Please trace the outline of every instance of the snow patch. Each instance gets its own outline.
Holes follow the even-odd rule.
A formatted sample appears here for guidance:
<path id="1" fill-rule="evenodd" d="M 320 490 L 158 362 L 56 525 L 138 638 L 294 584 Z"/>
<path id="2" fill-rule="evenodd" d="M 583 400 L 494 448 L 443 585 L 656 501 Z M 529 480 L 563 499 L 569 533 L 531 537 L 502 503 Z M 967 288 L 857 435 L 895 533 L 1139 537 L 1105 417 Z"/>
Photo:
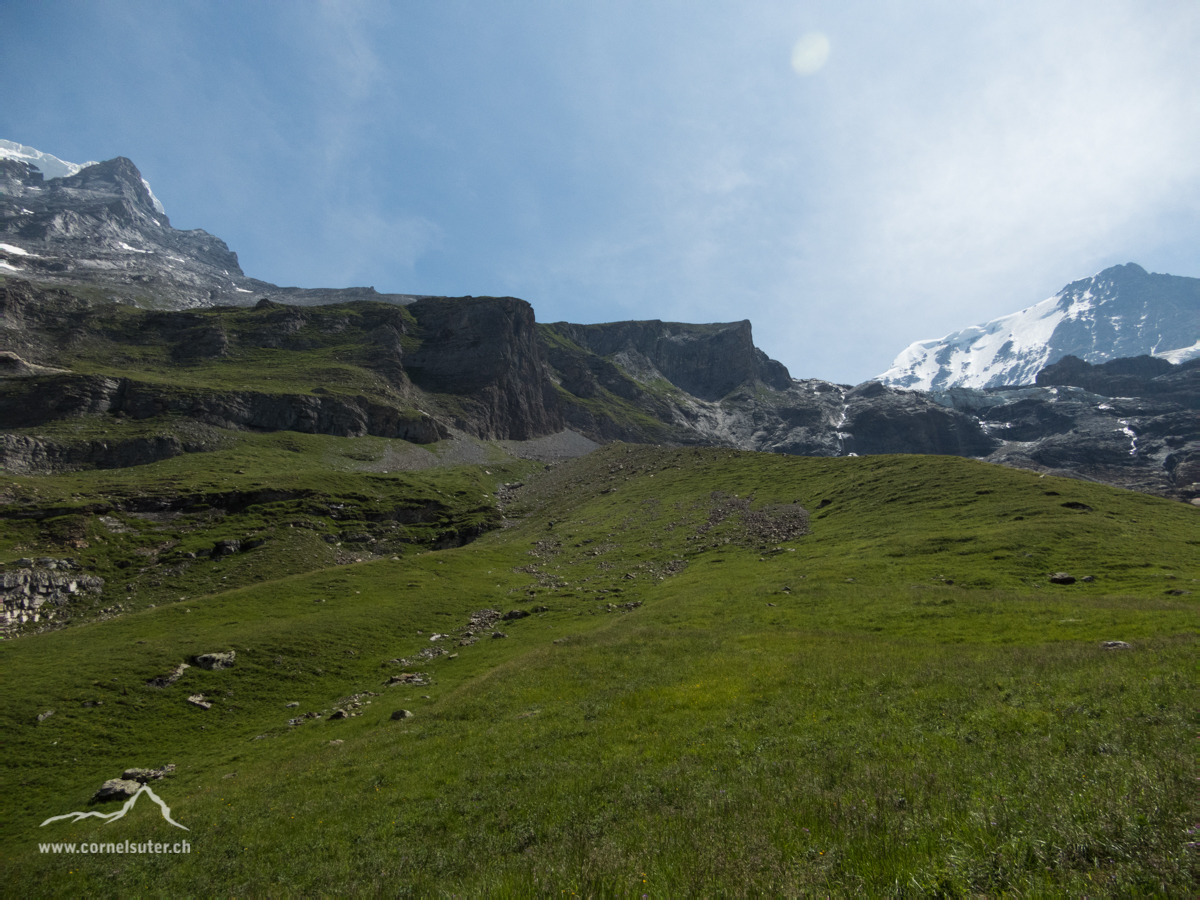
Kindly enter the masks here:
<path id="1" fill-rule="evenodd" d="M 18 267 L 3 261 L 0 261 L 0 268 L 5 270 L 15 272 L 19 272 L 23 270 Z"/>
<path id="2" fill-rule="evenodd" d="M 146 254 L 154 253 L 153 251 L 145 250 L 140 250 L 131 246 L 124 242 L 118 242 L 118 246 L 123 249 L 132 252 Z"/>
<path id="3" fill-rule="evenodd" d="M 1166 351 L 1156 352 L 1153 354 L 1155 357 L 1165 359 L 1174 364 L 1178 365 L 1196 358 L 1200 356 L 1200 340 L 1189 346 Z"/>
<path id="4" fill-rule="evenodd" d="M 10 254 L 20 256 L 28 256 L 32 254 L 22 248 L 5 243 L 0 243 L 0 250 L 1 250 Z"/>

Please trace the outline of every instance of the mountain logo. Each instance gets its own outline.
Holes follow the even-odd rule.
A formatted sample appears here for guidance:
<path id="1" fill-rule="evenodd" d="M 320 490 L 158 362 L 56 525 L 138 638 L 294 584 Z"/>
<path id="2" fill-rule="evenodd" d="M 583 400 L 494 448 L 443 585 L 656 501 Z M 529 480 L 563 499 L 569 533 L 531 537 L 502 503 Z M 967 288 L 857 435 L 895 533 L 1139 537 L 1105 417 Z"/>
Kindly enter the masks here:
<path id="1" fill-rule="evenodd" d="M 160 797 L 147 785 L 142 785 L 139 790 L 128 799 L 120 810 L 107 814 L 93 811 L 85 812 L 73 812 L 48 818 L 38 827 L 43 827 L 52 822 L 68 819 L 77 822 L 88 817 L 95 817 L 107 820 L 104 824 L 109 824 L 125 816 L 128 811 L 133 807 L 140 796 L 145 794 L 160 807 L 164 819 L 172 825 L 185 830 L 191 830 L 172 819 L 170 809 Z"/>

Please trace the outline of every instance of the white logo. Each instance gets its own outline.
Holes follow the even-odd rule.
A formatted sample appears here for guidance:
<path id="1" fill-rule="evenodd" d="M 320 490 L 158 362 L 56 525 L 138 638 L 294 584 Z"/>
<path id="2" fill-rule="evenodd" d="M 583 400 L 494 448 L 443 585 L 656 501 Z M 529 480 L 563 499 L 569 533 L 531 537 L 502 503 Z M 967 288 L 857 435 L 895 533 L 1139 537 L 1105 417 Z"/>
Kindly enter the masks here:
<path id="1" fill-rule="evenodd" d="M 107 820 L 104 824 L 109 824 L 124 816 L 134 805 L 139 797 L 144 793 L 159 806 L 166 821 L 175 826 L 185 830 L 191 830 L 171 818 L 170 809 L 161 798 L 152 791 L 148 785 L 142 785 L 136 793 L 128 799 L 121 809 L 115 812 L 107 814 L 93 811 L 85 812 L 74 812 L 49 818 L 41 823 L 41 828 L 52 822 L 71 818 L 75 823 L 87 817 L 95 817 Z"/>

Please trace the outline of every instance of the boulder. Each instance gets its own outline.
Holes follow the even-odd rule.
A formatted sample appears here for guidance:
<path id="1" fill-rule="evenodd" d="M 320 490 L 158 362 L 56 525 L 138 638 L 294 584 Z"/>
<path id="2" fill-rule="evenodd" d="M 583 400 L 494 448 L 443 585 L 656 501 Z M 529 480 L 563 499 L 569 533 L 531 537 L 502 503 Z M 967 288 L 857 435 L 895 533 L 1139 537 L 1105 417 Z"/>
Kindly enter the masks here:
<path id="1" fill-rule="evenodd" d="M 399 709 L 392 713 L 391 718 L 393 720 L 404 720 L 413 716 L 413 712 L 403 709 Z"/>
<path id="2" fill-rule="evenodd" d="M 232 650 L 227 652 L 215 652 L 198 655 L 193 658 L 193 662 L 201 668 L 210 671 L 219 670 L 233 667 L 236 655 L 235 651 Z"/>
<path id="3" fill-rule="evenodd" d="M 1106 641 L 1101 642 L 1101 648 L 1108 650 L 1121 650 L 1132 649 L 1132 646 L 1127 642 L 1116 640 Z"/>
<path id="4" fill-rule="evenodd" d="M 1057 572 L 1050 576 L 1049 581 L 1053 584 L 1067 585 L 1074 584 L 1076 580 L 1074 576 L 1064 572 Z"/>
<path id="5" fill-rule="evenodd" d="M 141 787 L 138 781 L 114 778 L 104 782 L 91 799 L 91 803 L 101 803 L 116 800 L 125 800 L 137 793 Z"/>
<path id="6" fill-rule="evenodd" d="M 212 707 L 212 703 L 204 698 L 203 694 L 196 694 L 188 697 L 187 702 L 199 708 L 206 710 L 210 709 Z"/>

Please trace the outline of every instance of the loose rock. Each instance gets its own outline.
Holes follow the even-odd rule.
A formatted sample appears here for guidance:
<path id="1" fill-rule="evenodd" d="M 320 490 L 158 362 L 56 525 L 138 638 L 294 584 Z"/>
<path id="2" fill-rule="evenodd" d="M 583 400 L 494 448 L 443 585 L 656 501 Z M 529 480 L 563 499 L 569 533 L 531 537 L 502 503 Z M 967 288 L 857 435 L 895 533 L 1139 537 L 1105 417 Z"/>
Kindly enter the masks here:
<path id="1" fill-rule="evenodd" d="M 1105 641 L 1101 642 L 1101 648 L 1109 650 L 1121 650 L 1132 649 L 1132 645 L 1126 642 L 1117 640 Z"/>
<path id="2" fill-rule="evenodd" d="M 1054 584 L 1069 585 L 1074 584 L 1076 580 L 1074 576 L 1064 572 L 1057 572 L 1050 576 L 1049 581 Z"/>
<path id="3" fill-rule="evenodd" d="M 188 697 L 187 702 L 202 709 L 207 710 L 211 708 L 212 703 L 206 700 L 202 694 L 196 694 Z"/>
<path id="4" fill-rule="evenodd" d="M 391 718 L 393 720 L 401 720 L 413 717 L 413 712 L 404 709 L 400 709 L 392 713 Z"/>

